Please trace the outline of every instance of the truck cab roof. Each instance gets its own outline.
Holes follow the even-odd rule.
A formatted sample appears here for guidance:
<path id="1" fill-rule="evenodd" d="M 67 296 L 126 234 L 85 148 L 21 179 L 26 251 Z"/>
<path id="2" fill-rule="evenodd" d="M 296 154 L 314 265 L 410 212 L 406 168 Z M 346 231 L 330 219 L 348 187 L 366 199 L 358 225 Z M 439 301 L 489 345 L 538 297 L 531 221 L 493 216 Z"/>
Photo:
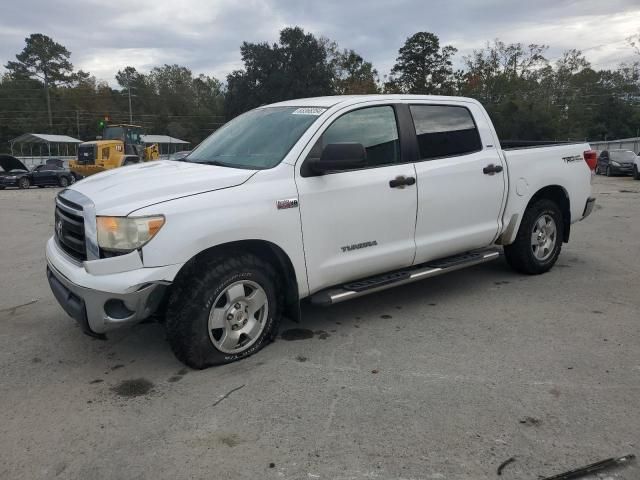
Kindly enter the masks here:
<path id="1" fill-rule="evenodd" d="M 478 103 L 477 100 L 467 97 L 427 95 L 399 94 L 392 94 L 388 95 L 380 94 L 375 94 L 371 95 L 341 95 L 317 97 L 313 97 L 290 100 L 262 106 L 264 107 L 283 106 L 312 107 L 320 107 L 329 108 L 338 105 L 347 106 L 364 102 L 379 101 L 405 101 L 409 100 L 424 101 L 438 101 L 465 102 Z"/>

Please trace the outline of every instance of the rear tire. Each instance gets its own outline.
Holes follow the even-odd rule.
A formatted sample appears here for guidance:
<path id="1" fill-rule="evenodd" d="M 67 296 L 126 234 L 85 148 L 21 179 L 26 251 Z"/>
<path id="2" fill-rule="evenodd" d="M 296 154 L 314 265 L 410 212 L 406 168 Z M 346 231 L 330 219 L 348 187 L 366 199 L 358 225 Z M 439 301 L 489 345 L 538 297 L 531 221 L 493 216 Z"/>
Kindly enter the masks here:
<path id="1" fill-rule="evenodd" d="M 608 166 L 606 169 L 606 175 L 607 177 L 611 177 L 612 175 L 610 167 Z"/>
<path id="2" fill-rule="evenodd" d="M 633 169 L 633 178 L 636 180 L 640 180 L 640 173 L 638 169 L 638 166 L 634 164 Z"/>
<path id="3" fill-rule="evenodd" d="M 519 272 L 532 275 L 544 273 L 551 269 L 556 262 L 562 247 L 564 227 L 562 213 L 556 203 L 547 199 L 541 199 L 529 206 L 525 212 L 515 242 L 504 247 L 505 257 L 509 265 L 515 270 Z"/>
<path id="4" fill-rule="evenodd" d="M 70 183 L 68 178 L 63 176 L 64 177 L 60 177 L 59 182 L 58 181 L 60 187 L 64 188 L 68 187 Z"/>
<path id="5" fill-rule="evenodd" d="M 273 266 L 251 253 L 238 253 L 219 255 L 192 263 L 173 285 L 166 313 L 166 329 L 168 341 L 172 350 L 178 359 L 192 368 L 201 369 L 214 365 L 229 363 L 254 354 L 275 338 L 282 311 L 282 296 L 278 290 L 279 277 Z"/>
<path id="6" fill-rule="evenodd" d="M 28 189 L 31 185 L 31 183 L 29 179 L 25 177 L 23 177 L 18 181 L 18 185 L 20 189 Z"/>

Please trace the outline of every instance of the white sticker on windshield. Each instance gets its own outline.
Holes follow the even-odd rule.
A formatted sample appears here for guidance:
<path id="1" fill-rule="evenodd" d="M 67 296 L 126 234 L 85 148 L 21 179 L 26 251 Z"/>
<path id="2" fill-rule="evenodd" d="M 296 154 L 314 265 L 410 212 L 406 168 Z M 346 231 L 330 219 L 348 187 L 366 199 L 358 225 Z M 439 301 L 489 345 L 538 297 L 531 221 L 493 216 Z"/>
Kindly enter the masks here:
<path id="1" fill-rule="evenodd" d="M 325 112 L 327 108 L 313 107 L 306 107 L 302 108 L 299 108 L 292 112 L 292 114 L 297 115 L 309 115 L 318 116 Z"/>

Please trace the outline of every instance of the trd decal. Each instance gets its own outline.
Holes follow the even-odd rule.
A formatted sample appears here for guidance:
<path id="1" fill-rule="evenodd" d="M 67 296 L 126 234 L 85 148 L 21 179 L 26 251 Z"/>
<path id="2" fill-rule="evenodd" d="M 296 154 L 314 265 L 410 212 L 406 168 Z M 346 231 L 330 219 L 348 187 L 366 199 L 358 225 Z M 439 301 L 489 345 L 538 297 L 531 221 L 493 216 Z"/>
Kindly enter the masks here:
<path id="1" fill-rule="evenodd" d="M 351 245 L 341 247 L 342 252 L 347 252 L 359 249 L 376 246 L 377 245 L 377 241 L 373 240 L 375 241 L 369 241 Z"/>
<path id="2" fill-rule="evenodd" d="M 573 155 L 575 156 L 563 157 L 562 159 L 565 163 L 569 163 L 582 161 L 583 159 L 583 157 L 579 155 Z"/>

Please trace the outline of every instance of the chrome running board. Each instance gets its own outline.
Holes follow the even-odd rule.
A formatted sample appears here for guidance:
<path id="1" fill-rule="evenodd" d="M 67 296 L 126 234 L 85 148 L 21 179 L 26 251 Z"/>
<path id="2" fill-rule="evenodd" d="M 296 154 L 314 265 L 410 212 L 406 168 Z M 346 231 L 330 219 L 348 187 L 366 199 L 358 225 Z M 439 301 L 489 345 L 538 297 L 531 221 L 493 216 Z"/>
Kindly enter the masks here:
<path id="1" fill-rule="evenodd" d="M 493 249 L 488 250 L 476 251 L 432 261 L 421 265 L 359 280 L 323 290 L 311 295 L 310 300 L 312 304 L 326 306 L 330 305 L 402 285 L 433 277 L 494 260 L 500 257 L 500 251 Z"/>

